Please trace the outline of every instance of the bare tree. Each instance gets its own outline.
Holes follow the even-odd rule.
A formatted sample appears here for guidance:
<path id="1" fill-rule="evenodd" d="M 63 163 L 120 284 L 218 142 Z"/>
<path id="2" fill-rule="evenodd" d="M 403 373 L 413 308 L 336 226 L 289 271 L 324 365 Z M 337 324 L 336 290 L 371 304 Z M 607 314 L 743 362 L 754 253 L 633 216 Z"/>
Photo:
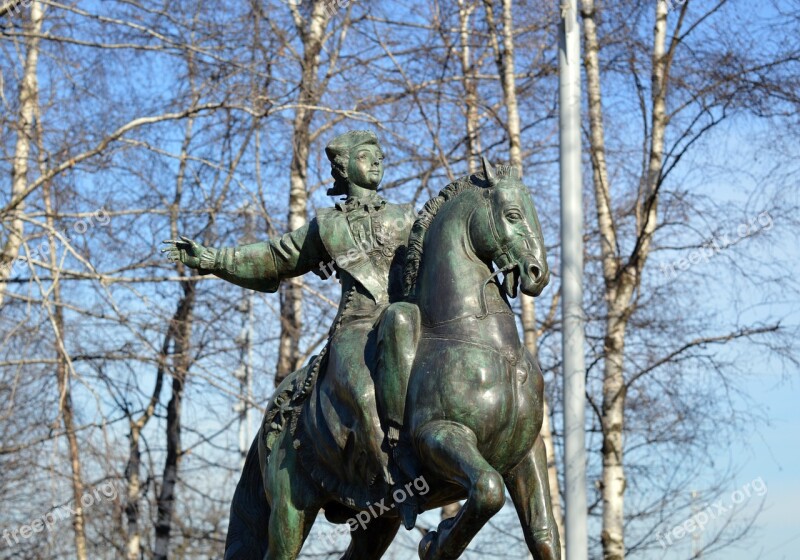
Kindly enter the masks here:
<path id="1" fill-rule="evenodd" d="M 626 520 L 624 497 L 628 483 L 624 443 L 629 391 L 646 373 L 626 374 L 626 358 L 630 353 L 626 346 L 631 330 L 643 324 L 635 318 L 641 314 L 647 295 L 642 291 L 646 264 L 654 251 L 666 178 L 688 149 L 719 121 L 712 113 L 713 106 L 721 107 L 723 116 L 739 93 L 727 87 L 737 78 L 729 73 L 724 82 L 709 74 L 700 74 L 698 83 L 687 81 L 684 75 L 674 76 L 674 61 L 690 36 L 724 5 L 724 1 L 712 5 L 692 21 L 688 20 L 690 1 L 684 2 L 672 13 L 670 3 L 662 0 L 656 3 L 653 33 L 649 45 L 636 42 L 638 37 L 617 41 L 629 59 L 631 71 L 638 86 L 638 99 L 645 128 L 640 175 L 623 202 L 614 197 L 615 186 L 608 168 L 604 105 L 601 90 L 602 69 L 600 55 L 603 45 L 598 32 L 598 9 L 593 0 L 583 0 L 584 55 L 589 113 L 589 151 L 591 159 L 596 224 L 603 284 L 602 348 L 599 358 L 602 364 L 602 398 L 599 404 L 591 400 L 602 430 L 602 479 L 599 485 L 602 498 L 602 528 L 601 539 L 604 559 L 621 560 L 626 554 Z M 740 328 L 718 336 L 700 336 L 686 345 L 679 353 L 683 359 L 697 347 L 740 339 L 752 339 L 775 331 L 774 325 Z M 642 48 L 650 48 L 650 97 L 647 101 L 638 80 L 637 59 Z M 624 36 L 632 10 L 628 7 L 605 15 L 612 18 L 611 24 Z M 669 113 L 669 91 L 679 87 L 689 100 Z M 685 126 L 676 117 L 688 107 L 698 108 L 698 115 Z M 679 139 L 672 147 L 666 144 L 668 130 Z M 670 31 L 667 19 L 671 13 L 675 20 Z M 633 21 L 638 22 L 643 14 L 636 9 Z M 709 121 L 704 125 L 697 124 L 707 116 Z M 765 81 L 757 87 L 770 88 Z"/>

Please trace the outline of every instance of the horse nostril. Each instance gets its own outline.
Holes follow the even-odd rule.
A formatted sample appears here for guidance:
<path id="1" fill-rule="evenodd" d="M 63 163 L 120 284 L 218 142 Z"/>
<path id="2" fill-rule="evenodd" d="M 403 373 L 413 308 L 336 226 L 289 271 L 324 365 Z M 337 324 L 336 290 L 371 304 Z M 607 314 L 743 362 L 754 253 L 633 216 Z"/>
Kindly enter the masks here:
<path id="1" fill-rule="evenodd" d="M 540 280 L 542 276 L 542 269 L 535 265 L 529 265 L 528 270 L 529 275 L 536 281 Z"/>

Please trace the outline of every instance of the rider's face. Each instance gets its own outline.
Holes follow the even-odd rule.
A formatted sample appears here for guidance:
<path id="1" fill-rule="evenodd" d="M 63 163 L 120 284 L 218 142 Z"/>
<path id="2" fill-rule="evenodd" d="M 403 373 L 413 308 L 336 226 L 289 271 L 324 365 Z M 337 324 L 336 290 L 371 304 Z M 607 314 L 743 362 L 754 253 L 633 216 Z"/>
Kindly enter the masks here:
<path id="1" fill-rule="evenodd" d="M 382 179 L 384 174 L 383 161 L 383 154 L 380 148 L 374 145 L 363 145 L 357 147 L 351 151 L 350 158 L 347 170 L 347 175 L 350 182 L 355 185 L 370 190 L 376 190 Z"/>

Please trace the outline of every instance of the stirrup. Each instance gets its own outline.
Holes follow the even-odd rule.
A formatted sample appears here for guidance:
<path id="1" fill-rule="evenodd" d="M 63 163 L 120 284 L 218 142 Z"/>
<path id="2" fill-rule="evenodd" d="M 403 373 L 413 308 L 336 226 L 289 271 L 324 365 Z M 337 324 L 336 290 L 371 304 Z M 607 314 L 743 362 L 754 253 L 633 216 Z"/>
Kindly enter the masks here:
<path id="1" fill-rule="evenodd" d="M 388 429 L 387 437 L 387 441 L 390 448 L 394 449 L 398 446 L 400 438 L 400 428 L 391 424 Z"/>

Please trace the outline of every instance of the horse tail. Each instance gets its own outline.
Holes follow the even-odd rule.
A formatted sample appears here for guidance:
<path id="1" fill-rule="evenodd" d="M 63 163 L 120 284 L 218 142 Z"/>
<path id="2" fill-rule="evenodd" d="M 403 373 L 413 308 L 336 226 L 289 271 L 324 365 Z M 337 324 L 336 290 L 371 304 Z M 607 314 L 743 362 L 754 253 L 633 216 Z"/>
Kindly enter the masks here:
<path id="1" fill-rule="evenodd" d="M 266 496 L 259 456 L 259 433 L 253 442 L 246 458 L 242 473 L 233 497 L 230 510 L 229 524 L 225 547 L 224 560 L 251 560 L 264 558 L 268 547 L 268 530 L 270 509 Z"/>

